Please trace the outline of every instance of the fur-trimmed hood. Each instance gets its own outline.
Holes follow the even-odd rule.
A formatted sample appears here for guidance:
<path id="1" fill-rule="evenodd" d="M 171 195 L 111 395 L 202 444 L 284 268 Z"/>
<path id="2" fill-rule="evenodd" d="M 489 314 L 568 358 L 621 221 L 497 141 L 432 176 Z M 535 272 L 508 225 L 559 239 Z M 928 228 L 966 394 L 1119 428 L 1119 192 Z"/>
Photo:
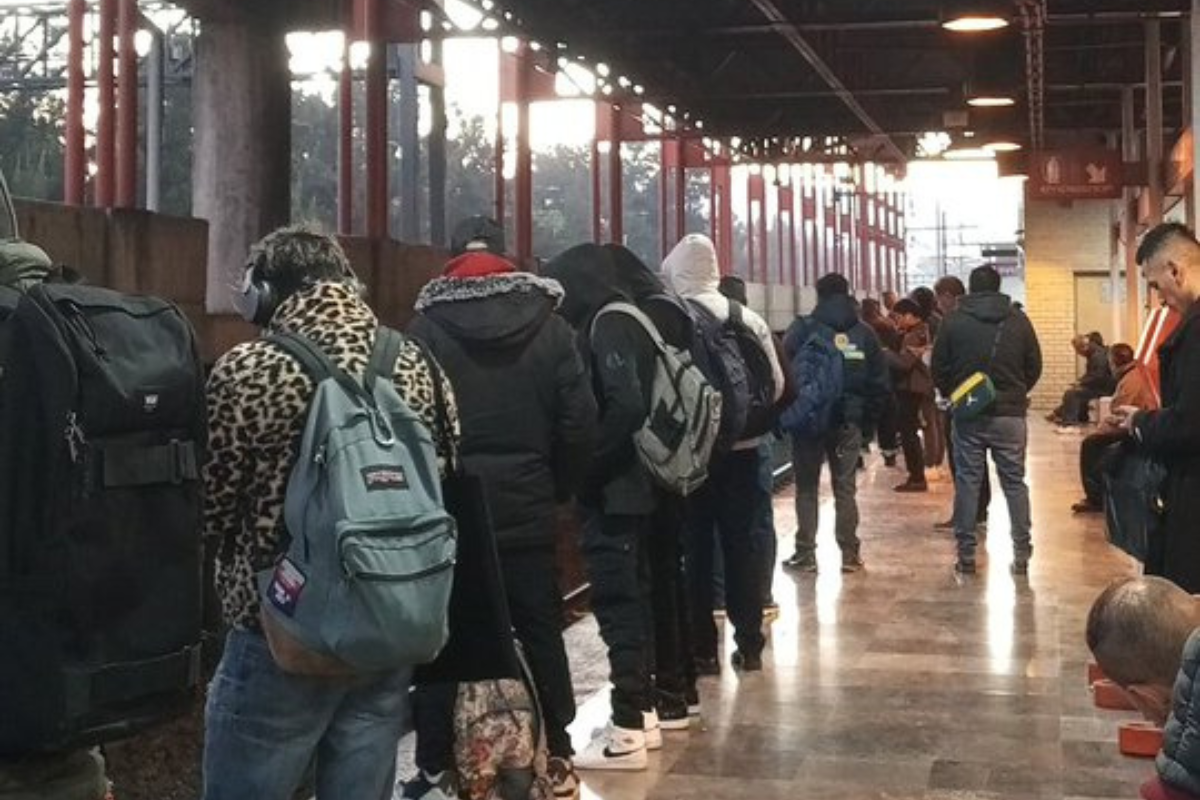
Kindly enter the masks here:
<path id="1" fill-rule="evenodd" d="M 511 272 L 472 278 L 439 277 L 432 280 L 421 290 L 415 305 L 417 311 L 445 329 L 458 340 L 480 346 L 506 347 L 531 337 L 562 300 L 565 291 L 557 281 L 521 272 Z"/>

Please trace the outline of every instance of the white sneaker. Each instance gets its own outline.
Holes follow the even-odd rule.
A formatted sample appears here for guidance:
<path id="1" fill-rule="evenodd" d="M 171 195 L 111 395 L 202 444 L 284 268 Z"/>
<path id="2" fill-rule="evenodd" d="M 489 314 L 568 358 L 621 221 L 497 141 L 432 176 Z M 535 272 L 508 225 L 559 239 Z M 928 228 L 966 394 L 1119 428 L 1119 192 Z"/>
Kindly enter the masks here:
<path id="1" fill-rule="evenodd" d="M 643 770 L 647 768 L 646 738 L 643 731 L 618 727 L 611 723 L 580 753 L 574 757 L 574 767 L 579 770 L 617 770 L 632 771 Z"/>
<path id="2" fill-rule="evenodd" d="M 663 744 L 663 740 L 660 723 L 657 710 L 643 711 L 644 726 L 643 730 L 646 750 L 650 751 L 662 749 Z"/>

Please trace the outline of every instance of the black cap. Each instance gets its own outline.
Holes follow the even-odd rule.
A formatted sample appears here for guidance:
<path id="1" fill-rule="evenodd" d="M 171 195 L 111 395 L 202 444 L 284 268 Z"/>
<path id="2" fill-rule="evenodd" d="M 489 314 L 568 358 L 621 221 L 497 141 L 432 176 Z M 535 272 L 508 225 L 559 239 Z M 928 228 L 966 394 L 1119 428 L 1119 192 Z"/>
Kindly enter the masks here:
<path id="1" fill-rule="evenodd" d="M 451 251 L 453 256 L 458 256 L 468 252 L 489 252 L 496 255 L 504 255 L 506 251 L 505 233 L 503 227 L 492 218 L 481 215 L 474 215 L 461 220 L 454 228 L 451 238 Z"/>

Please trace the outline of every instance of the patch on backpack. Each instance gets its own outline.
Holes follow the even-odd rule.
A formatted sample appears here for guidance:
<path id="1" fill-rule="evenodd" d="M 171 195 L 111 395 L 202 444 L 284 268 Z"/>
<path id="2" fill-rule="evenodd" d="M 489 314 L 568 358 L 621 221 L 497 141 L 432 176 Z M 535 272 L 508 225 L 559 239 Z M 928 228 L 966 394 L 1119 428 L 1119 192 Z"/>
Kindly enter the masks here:
<path id="1" fill-rule="evenodd" d="M 368 466 L 361 469 L 361 473 L 367 491 L 403 490 L 408 488 L 409 484 L 405 473 L 401 467 L 394 465 L 379 465 L 377 466 Z"/>
<path id="2" fill-rule="evenodd" d="M 160 401 L 160 394 L 156 391 L 152 392 L 143 392 L 139 394 L 143 412 L 149 414 L 155 413 L 159 409 Z"/>
<path id="3" fill-rule="evenodd" d="M 279 611 L 290 617 L 294 615 L 295 609 L 306 583 L 306 577 L 295 564 L 285 557 L 276 566 L 267 594 L 270 601 Z"/>

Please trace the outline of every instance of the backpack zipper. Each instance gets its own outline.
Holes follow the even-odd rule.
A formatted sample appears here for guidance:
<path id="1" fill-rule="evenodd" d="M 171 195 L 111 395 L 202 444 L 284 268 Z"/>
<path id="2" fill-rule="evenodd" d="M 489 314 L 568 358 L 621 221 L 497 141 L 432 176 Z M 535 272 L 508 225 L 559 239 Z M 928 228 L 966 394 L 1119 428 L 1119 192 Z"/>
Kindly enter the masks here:
<path id="1" fill-rule="evenodd" d="M 420 571 L 400 576 L 386 575 L 368 572 L 357 572 L 351 573 L 346 577 L 372 582 L 395 582 L 399 583 L 416 581 L 437 574 L 444 572 L 454 567 L 456 563 L 456 558 L 452 557 L 444 561 Z"/>

